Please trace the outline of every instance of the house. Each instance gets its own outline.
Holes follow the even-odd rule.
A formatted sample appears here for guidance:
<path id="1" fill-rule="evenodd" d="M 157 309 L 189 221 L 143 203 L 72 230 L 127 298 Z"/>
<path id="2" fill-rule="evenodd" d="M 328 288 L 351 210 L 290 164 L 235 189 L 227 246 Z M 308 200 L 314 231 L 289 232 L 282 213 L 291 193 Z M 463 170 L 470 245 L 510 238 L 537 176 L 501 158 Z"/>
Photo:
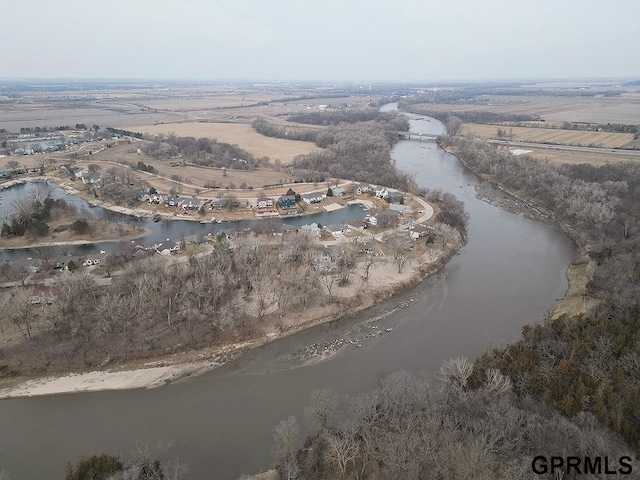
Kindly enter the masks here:
<path id="1" fill-rule="evenodd" d="M 404 197 L 401 193 L 397 192 L 388 192 L 388 193 L 387 197 L 386 195 L 384 199 L 390 203 L 403 203 L 404 201 Z"/>
<path id="2" fill-rule="evenodd" d="M 425 226 L 421 224 L 415 224 L 409 229 L 411 230 L 411 234 L 413 238 L 423 238 L 428 236 L 432 233 L 433 229 L 430 227 Z"/>
<path id="3" fill-rule="evenodd" d="M 359 252 L 363 254 L 377 254 L 379 250 L 374 240 L 370 239 L 367 239 L 367 240 L 360 244 L 359 247 Z"/>
<path id="4" fill-rule="evenodd" d="M 316 203 L 321 203 L 325 195 L 321 193 L 311 193 L 309 194 L 303 195 L 302 198 L 305 202 L 309 204 Z"/>
<path id="5" fill-rule="evenodd" d="M 392 203 L 393 204 L 389 205 L 389 209 L 392 210 L 396 211 L 402 214 L 408 213 L 412 212 L 412 208 L 411 206 Z"/>
<path id="6" fill-rule="evenodd" d="M 337 197 L 341 197 L 346 193 L 345 189 L 337 187 L 333 189 L 332 188 L 333 195 Z"/>
<path id="7" fill-rule="evenodd" d="M 377 226 L 378 222 L 376 217 L 370 216 L 369 216 L 364 219 L 372 226 Z"/>
<path id="8" fill-rule="evenodd" d="M 375 196 L 378 198 L 383 198 L 387 196 L 389 194 L 386 188 L 387 187 L 379 186 L 375 188 Z"/>
<path id="9" fill-rule="evenodd" d="M 151 199 L 150 195 L 145 193 L 146 194 L 143 194 L 137 199 L 141 202 L 146 202 L 151 200 Z"/>
<path id="10" fill-rule="evenodd" d="M 180 244 L 176 242 L 168 240 L 166 242 L 158 243 L 153 245 L 153 249 L 159 254 L 165 256 L 171 255 L 171 254 L 180 250 Z"/>
<path id="11" fill-rule="evenodd" d="M 309 232 L 319 237 L 321 233 L 321 229 L 319 227 L 317 223 L 313 223 L 309 224 L 306 224 L 299 228 L 305 232 Z"/>
<path id="12" fill-rule="evenodd" d="M 372 187 L 368 184 L 364 183 L 360 183 L 357 187 L 356 190 L 357 194 L 363 194 L 368 193 L 371 188 Z"/>
<path id="13" fill-rule="evenodd" d="M 257 207 L 260 209 L 269 209 L 273 208 L 274 204 L 274 202 L 272 198 L 266 197 L 261 197 L 257 199 Z"/>
<path id="14" fill-rule="evenodd" d="M 296 202 L 295 197 L 294 195 L 282 195 L 277 201 L 278 206 L 283 209 L 287 209 L 292 208 L 296 206 Z"/>
<path id="15" fill-rule="evenodd" d="M 325 229 L 328 233 L 332 234 L 337 233 L 343 233 L 349 229 L 346 225 L 337 224 L 333 224 L 325 227 Z"/>
<path id="16" fill-rule="evenodd" d="M 363 231 L 367 228 L 368 224 L 366 221 L 362 220 L 354 220 L 348 224 L 349 228 L 351 229 Z"/>
<path id="17" fill-rule="evenodd" d="M 211 205 L 211 209 L 216 210 L 214 209 L 222 210 L 226 208 L 228 204 L 228 200 L 223 198 L 219 199 L 216 199 L 212 200 Z"/>
<path id="18" fill-rule="evenodd" d="M 318 272 L 325 273 L 332 273 L 338 270 L 337 262 L 341 254 L 341 249 L 334 245 L 328 245 L 330 246 L 318 248 L 312 255 L 311 261 L 314 267 Z"/>

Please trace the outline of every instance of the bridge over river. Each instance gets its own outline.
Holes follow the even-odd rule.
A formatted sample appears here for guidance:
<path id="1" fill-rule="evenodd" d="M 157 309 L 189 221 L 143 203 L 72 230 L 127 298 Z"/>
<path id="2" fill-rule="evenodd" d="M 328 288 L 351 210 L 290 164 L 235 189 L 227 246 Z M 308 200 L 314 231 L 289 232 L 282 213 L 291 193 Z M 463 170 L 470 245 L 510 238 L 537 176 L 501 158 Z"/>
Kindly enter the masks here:
<path id="1" fill-rule="evenodd" d="M 441 135 L 430 133 L 424 133 L 405 131 L 391 131 L 391 133 L 400 137 L 411 140 L 412 138 L 422 140 L 434 141 Z"/>

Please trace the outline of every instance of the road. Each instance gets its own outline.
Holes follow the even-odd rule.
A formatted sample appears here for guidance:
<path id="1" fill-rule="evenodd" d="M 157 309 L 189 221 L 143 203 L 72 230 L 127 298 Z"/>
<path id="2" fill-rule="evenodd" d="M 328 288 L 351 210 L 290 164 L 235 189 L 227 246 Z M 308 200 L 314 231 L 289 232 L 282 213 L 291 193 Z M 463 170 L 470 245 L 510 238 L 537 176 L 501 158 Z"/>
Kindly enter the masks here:
<path id="1" fill-rule="evenodd" d="M 640 150 L 617 149 L 594 147 L 587 147 L 567 145 L 556 145 L 526 142 L 510 141 L 504 140 L 486 139 L 487 143 L 521 147 L 536 148 L 555 150 L 576 151 L 594 153 L 629 156 L 635 156 L 640 157 Z"/>

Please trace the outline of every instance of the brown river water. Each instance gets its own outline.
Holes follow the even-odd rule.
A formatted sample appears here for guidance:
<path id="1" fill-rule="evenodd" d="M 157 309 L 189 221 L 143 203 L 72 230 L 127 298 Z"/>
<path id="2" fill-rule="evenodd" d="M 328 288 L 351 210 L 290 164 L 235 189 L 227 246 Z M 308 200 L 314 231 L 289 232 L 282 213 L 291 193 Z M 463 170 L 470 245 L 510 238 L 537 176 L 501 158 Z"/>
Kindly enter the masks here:
<path id="1" fill-rule="evenodd" d="M 139 442 L 162 443 L 167 449 L 166 456 L 189 464 L 191 479 L 231 479 L 270 468 L 274 462 L 271 450 L 273 427 L 289 415 L 297 416 L 304 428 L 303 411 L 312 390 L 326 387 L 347 395 L 373 390 L 376 379 L 385 374 L 400 370 L 433 374 L 447 357 L 465 356 L 473 359 L 489 347 L 516 339 L 523 325 L 540 320 L 545 309 L 557 302 L 567 290 L 565 272 L 576 253 L 573 243 L 563 234 L 547 226 L 497 209 L 475 198 L 474 186 L 482 181 L 455 158 L 428 141 L 408 140 L 397 143 L 392 152 L 399 168 L 416 174 L 420 186 L 445 188 L 462 200 L 471 216 L 468 243 L 441 272 L 408 291 L 355 316 L 316 327 L 252 351 L 208 374 L 156 389 L 85 393 L 0 401 L 0 472 L 4 468 L 12 480 L 62 479 L 66 460 L 74 460 L 81 454 L 122 453 L 126 456 Z M 308 364 L 299 353 L 311 346 L 330 344 L 340 339 L 352 339 L 358 344 L 345 345 L 326 361 Z M 411 115 L 412 131 L 440 134 L 443 125 L 432 119 Z M 383 317 L 365 328 L 362 323 L 379 316 Z"/>

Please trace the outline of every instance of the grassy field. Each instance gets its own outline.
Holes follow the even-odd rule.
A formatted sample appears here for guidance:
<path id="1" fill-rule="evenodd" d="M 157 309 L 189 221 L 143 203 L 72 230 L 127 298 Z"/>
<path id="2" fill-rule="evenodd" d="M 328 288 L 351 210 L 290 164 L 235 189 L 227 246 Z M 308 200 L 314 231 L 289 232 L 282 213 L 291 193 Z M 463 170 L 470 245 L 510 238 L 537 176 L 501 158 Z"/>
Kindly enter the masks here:
<path id="1" fill-rule="evenodd" d="M 284 164 L 290 164 L 295 156 L 321 150 L 312 143 L 267 137 L 257 133 L 249 124 L 227 123 L 211 123 L 189 122 L 187 123 L 177 123 L 154 125 L 128 126 L 128 130 L 150 134 L 156 134 L 173 132 L 178 136 L 209 137 L 225 143 L 236 144 L 256 157 L 268 156 L 274 162 L 277 158 Z"/>
<path id="2" fill-rule="evenodd" d="M 136 178 L 144 179 L 157 189 L 165 192 L 178 187 L 177 183 L 171 180 L 176 176 L 180 177 L 180 182 L 187 185 L 181 185 L 184 194 L 193 194 L 195 189 L 204 189 L 206 185 L 214 184 L 221 188 L 234 185 L 238 189 L 242 183 L 255 188 L 278 183 L 287 183 L 294 180 L 288 174 L 267 169 L 253 170 L 226 170 L 226 176 L 222 176 L 222 169 L 194 166 L 171 166 L 175 161 L 164 159 L 155 159 L 150 156 L 136 154 L 136 144 L 130 145 L 125 144 L 105 150 L 86 158 L 77 165 L 82 166 L 87 166 L 92 163 L 98 163 L 104 170 L 118 166 L 111 163 L 99 163 L 103 162 L 114 162 L 134 165 L 141 161 L 154 167 L 156 176 L 135 170 L 131 171 Z"/>
<path id="3" fill-rule="evenodd" d="M 513 137 L 501 137 L 504 139 L 523 142 L 548 143 L 567 145 L 590 146 L 608 148 L 620 148 L 633 142 L 633 134 L 568 130 L 545 128 L 507 127 L 500 127 L 495 125 L 463 124 L 462 131 L 471 133 L 484 138 L 500 139 L 497 134 L 497 129 L 500 128 L 508 133 L 513 133 Z"/>

